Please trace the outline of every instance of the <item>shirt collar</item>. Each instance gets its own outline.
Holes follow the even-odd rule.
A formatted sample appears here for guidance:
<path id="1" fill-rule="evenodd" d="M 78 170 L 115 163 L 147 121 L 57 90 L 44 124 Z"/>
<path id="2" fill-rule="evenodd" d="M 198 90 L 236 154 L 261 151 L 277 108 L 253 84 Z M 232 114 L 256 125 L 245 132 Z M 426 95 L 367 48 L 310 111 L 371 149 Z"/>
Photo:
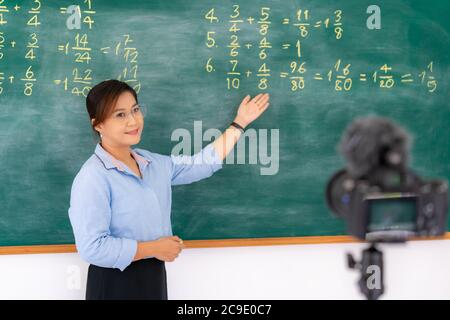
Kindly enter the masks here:
<path id="1" fill-rule="evenodd" d="M 136 150 L 132 149 L 131 148 L 131 152 L 134 158 L 138 163 L 144 167 L 152 161 L 148 159 L 137 153 Z"/>
<path id="2" fill-rule="evenodd" d="M 101 143 L 97 143 L 95 150 L 95 153 L 103 163 L 106 169 L 116 168 L 121 171 L 125 171 L 125 166 L 122 162 L 118 160 L 103 148 L 100 144 Z M 138 165 L 143 168 L 151 162 L 152 161 L 146 158 L 145 158 L 137 153 L 135 150 L 131 149 L 131 153 L 136 161 L 137 161 Z"/>

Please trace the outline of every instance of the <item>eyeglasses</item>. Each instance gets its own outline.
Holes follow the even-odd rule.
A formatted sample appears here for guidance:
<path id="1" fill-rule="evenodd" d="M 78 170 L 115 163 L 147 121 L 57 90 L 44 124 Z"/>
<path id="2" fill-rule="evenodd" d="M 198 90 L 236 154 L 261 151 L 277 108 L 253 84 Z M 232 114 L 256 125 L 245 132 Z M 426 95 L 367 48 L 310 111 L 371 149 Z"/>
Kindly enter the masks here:
<path id="1" fill-rule="evenodd" d="M 114 113 L 113 113 L 111 117 L 115 120 L 122 122 L 126 122 L 129 118 L 130 115 L 132 115 L 134 119 L 139 118 L 144 118 L 146 114 L 146 107 L 140 104 L 135 104 L 132 108 L 130 112 L 119 111 Z"/>

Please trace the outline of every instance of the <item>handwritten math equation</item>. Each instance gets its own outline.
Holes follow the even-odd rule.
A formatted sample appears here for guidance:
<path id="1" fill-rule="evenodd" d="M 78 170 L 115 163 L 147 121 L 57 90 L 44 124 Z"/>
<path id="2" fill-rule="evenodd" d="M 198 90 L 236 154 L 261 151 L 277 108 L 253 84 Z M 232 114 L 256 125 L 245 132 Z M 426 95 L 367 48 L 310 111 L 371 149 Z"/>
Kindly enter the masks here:
<path id="1" fill-rule="evenodd" d="M 366 72 L 352 73 L 352 62 L 339 57 L 330 63 L 329 67 L 321 72 L 316 72 L 317 68 L 312 68 L 314 72 L 309 71 L 310 67 L 304 56 L 304 46 L 316 31 L 331 32 L 335 41 L 340 41 L 345 35 L 344 21 L 345 17 L 343 10 L 339 9 L 333 11 L 327 16 L 314 19 L 312 13 L 307 9 L 297 8 L 290 16 L 274 20 L 271 8 L 262 6 L 257 17 L 245 16 L 241 12 L 240 5 L 232 5 L 231 11 L 225 15 L 214 8 L 209 8 L 203 12 L 203 22 L 209 28 L 206 32 L 204 44 L 211 54 L 205 59 L 204 70 L 208 75 L 216 72 L 216 60 L 224 60 L 218 51 L 219 45 L 218 28 L 227 28 L 229 41 L 225 40 L 228 56 L 228 65 L 225 76 L 225 83 L 227 90 L 238 90 L 243 82 L 247 80 L 256 80 L 258 90 L 268 90 L 275 77 L 286 80 L 292 92 L 304 90 L 311 81 L 328 83 L 335 92 L 346 92 L 351 91 L 356 82 L 363 84 L 373 83 L 380 89 L 388 90 L 400 85 L 405 86 L 416 83 L 424 87 L 427 92 L 432 93 L 438 89 L 438 82 L 434 73 L 434 62 L 429 60 L 420 72 L 399 72 L 394 66 L 386 64 L 376 66 Z M 271 41 L 271 30 L 277 24 L 283 28 L 294 28 L 298 37 L 292 41 L 287 41 L 276 47 Z M 278 63 L 270 61 L 270 54 L 275 50 L 290 50 L 292 57 L 282 71 L 275 72 L 274 69 L 280 67 Z M 244 27 L 255 25 L 259 35 L 251 41 L 243 41 L 240 37 Z M 252 70 L 240 64 L 239 58 L 249 53 L 258 61 L 257 68 Z"/>
<path id="2" fill-rule="evenodd" d="M 95 28 L 97 12 L 94 7 L 93 0 L 82 0 L 79 5 L 72 5 L 69 11 L 67 7 L 59 7 L 59 14 L 63 17 L 62 21 L 79 20 L 85 32 L 71 32 L 66 42 L 51 43 L 50 48 L 59 54 L 60 61 L 46 61 L 46 65 L 58 63 L 64 67 L 55 69 L 55 73 L 51 84 L 72 95 L 86 97 L 93 85 L 93 80 L 95 72 L 95 62 L 108 56 L 113 56 L 114 63 L 124 66 L 119 74 L 111 75 L 117 79 L 126 82 L 139 93 L 141 85 L 138 75 L 138 59 L 139 51 L 133 44 L 134 40 L 130 34 L 122 34 L 122 41 L 117 41 L 107 46 L 96 46 L 91 39 L 92 33 Z M 41 78 L 38 71 L 44 55 L 40 34 L 46 23 L 42 16 L 42 11 L 46 10 L 42 5 L 42 0 L 29 1 L 28 6 L 7 5 L 4 0 L 0 0 L 0 95 L 4 93 L 6 87 L 21 86 L 24 96 L 32 96 L 36 84 L 48 80 Z M 26 66 L 24 70 L 11 72 L 11 74 L 6 74 L 1 67 L 11 62 L 10 58 L 17 61 L 20 56 L 22 46 L 26 46 L 26 52 L 21 58 Z M 2 28 L 11 23 L 18 29 L 26 30 L 26 44 L 20 43 L 12 37 L 17 36 L 16 32 L 10 35 Z M 19 14 L 26 15 L 26 25 L 18 26 L 16 22 Z M 55 10 L 51 8 L 47 8 L 51 13 Z M 47 38 L 46 42 L 52 40 Z"/>

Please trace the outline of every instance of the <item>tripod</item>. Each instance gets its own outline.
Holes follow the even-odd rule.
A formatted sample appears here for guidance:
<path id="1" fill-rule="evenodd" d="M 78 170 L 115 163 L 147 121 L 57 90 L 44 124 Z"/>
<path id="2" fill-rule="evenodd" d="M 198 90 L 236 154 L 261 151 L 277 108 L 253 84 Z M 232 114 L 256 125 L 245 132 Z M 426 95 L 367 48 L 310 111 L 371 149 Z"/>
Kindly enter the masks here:
<path id="1" fill-rule="evenodd" d="M 375 243 L 371 243 L 367 249 L 363 250 L 362 259 L 360 262 L 355 261 L 352 255 L 348 253 L 347 258 L 349 268 L 360 270 L 361 277 L 358 283 L 361 292 L 365 295 L 368 300 L 377 300 L 384 292 L 383 259 L 383 253 L 377 249 Z"/>

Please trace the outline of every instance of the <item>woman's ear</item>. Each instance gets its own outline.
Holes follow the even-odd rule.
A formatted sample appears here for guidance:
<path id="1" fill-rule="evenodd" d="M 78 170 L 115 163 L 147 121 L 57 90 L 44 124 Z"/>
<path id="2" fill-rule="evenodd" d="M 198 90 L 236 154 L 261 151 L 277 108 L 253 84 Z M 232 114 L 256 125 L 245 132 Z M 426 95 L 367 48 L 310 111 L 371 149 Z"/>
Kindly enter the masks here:
<path id="1" fill-rule="evenodd" d="M 101 124 L 100 124 L 95 127 L 94 128 L 100 135 L 100 130 L 98 129 L 101 129 Z M 95 121 L 95 118 L 91 119 L 91 124 L 93 125 Z"/>

